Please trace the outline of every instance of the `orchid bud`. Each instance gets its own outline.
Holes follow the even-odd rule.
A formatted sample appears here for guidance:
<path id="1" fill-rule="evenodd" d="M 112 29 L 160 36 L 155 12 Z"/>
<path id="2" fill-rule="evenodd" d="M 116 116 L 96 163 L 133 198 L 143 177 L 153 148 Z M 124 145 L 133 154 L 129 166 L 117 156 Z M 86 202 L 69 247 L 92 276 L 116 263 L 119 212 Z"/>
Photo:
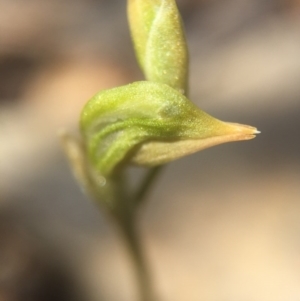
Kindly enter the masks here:
<path id="1" fill-rule="evenodd" d="M 183 94 L 187 94 L 188 66 L 188 54 L 184 32 L 182 26 L 181 18 L 174 0 L 128 0 L 128 16 L 131 33 L 136 53 L 140 66 L 144 73 L 147 80 L 166 84 L 178 90 Z"/>
<path id="2" fill-rule="evenodd" d="M 82 112 L 81 119 L 81 127 L 86 149 L 90 162 L 101 175 L 108 176 L 121 164 L 131 162 L 143 166 L 153 166 L 160 165 L 211 146 L 231 141 L 246 140 L 253 138 L 258 131 L 252 127 L 224 122 L 214 118 L 198 108 L 188 99 L 178 91 L 164 84 L 146 81 L 142 81 L 104 91 L 98 93 L 87 103 Z"/>

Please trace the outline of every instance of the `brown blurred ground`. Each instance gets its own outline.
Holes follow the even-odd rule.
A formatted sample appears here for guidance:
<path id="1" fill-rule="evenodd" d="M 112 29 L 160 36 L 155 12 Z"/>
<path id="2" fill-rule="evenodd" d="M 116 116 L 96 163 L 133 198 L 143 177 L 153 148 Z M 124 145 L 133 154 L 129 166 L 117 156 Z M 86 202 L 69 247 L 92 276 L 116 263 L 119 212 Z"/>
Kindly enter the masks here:
<path id="1" fill-rule="evenodd" d="M 160 180 L 141 213 L 141 229 L 158 298 L 162 301 L 275 301 L 300 299 L 300 117 L 300 5 L 298 0 L 219 0 L 178 1 L 184 18 L 191 55 L 191 97 L 200 107 L 221 119 L 254 125 L 263 133 L 253 141 L 225 145 L 210 149 L 170 164 L 164 171 Z M 123 84 L 142 78 L 134 59 L 126 21 L 125 1 L 15 0 L 0 0 L 0 171 L 1 233 L 0 262 L 13 271 L 23 271 L 12 264 L 36 258 L 28 267 L 26 280 L 34 270 L 33 275 L 53 274 L 52 266 L 61 266 L 54 270 L 71 284 L 64 286 L 65 291 L 74 291 L 75 282 L 86 291 L 84 300 L 136 300 L 129 263 L 116 231 L 82 194 L 72 177 L 58 141 L 57 132 L 61 127 L 76 131 L 79 112 L 87 99 L 101 89 Z M 0 300 L 15 301 L 5 293 L 4 268 L 0 266 Z M 5 255 L 10 250 L 25 248 L 29 252 L 17 252 L 11 257 Z M 69 300 L 75 300 L 75 296 L 61 294 Z M 19 283 L 17 274 L 13 283 Z M 47 287 L 42 280 L 39 286 Z M 25 257 L 17 260 L 13 256 Z"/>

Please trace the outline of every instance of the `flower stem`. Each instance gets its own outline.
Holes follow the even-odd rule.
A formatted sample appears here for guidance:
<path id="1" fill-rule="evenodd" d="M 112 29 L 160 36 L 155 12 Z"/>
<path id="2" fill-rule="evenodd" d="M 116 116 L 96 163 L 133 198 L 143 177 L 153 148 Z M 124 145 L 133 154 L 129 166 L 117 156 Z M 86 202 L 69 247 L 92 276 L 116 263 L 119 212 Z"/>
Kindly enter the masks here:
<path id="1" fill-rule="evenodd" d="M 137 222 L 136 215 L 132 215 L 131 218 L 123 219 L 120 225 L 127 245 L 130 256 L 131 256 L 134 267 L 137 284 L 139 292 L 139 301 L 154 301 L 152 287 L 150 281 L 145 259 L 137 229 L 136 222 Z"/>

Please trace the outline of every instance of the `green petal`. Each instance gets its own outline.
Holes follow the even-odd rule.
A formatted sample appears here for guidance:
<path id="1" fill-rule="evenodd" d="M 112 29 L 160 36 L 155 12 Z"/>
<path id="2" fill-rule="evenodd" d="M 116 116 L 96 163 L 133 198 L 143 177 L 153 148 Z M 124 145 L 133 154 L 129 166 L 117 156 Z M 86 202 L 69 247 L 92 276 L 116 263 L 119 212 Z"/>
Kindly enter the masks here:
<path id="1" fill-rule="evenodd" d="M 138 60 L 147 80 L 164 83 L 178 90 L 183 94 L 187 94 L 188 68 L 188 54 L 186 42 L 182 24 L 181 18 L 174 0 L 128 0 L 128 17 L 134 46 Z"/>
<path id="2" fill-rule="evenodd" d="M 100 92 L 87 103 L 82 112 L 81 119 L 81 127 L 89 158 L 93 166 L 104 176 L 111 174 L 120 163 L 131 162 L 145 166 L 152 166 L 162 164 L 217 144 L 233 141 L 252 139 L 257 132 L 255 128 L 236 124 L 226 123 L 216 119 L 199 109 L 181 93 L 167 85 L 153 82 L 142 81 Z"/>

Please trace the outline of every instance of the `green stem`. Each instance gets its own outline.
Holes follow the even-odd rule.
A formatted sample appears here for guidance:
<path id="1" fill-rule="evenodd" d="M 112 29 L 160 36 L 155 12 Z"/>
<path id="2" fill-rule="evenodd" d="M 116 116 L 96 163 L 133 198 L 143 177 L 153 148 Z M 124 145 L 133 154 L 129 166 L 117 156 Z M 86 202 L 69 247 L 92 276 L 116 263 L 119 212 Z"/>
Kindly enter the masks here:
<path id="1" fill-rule="evenodd" d="M 139 290 L 140 301 L 154 301 L 152 288 L 151 286 L 148 272 L 144 255 L 137 230 L 137 216 L 134 211 L 127 207 L 126 211 L 124 207 L 117 212 L 116 212 L 115 217 L 123 235 L 124 239 L 126 242 L 130 257 L 131 257 L 134 268 L 138 290 Z"/>
<path id="2" fill-rule="evenodd" d="M 140 301 L 154 301 L 152 287 L 150 281 L 145 259 L 138 234 L 136 224 L 137 220 L 136 220 L 135 216 L 130 216 L 132 217 L 122 221 L 121 226 L 124 237 L 127 243 L 128 249 L 134 265 L 135 274 L 139 292 Z"/>

